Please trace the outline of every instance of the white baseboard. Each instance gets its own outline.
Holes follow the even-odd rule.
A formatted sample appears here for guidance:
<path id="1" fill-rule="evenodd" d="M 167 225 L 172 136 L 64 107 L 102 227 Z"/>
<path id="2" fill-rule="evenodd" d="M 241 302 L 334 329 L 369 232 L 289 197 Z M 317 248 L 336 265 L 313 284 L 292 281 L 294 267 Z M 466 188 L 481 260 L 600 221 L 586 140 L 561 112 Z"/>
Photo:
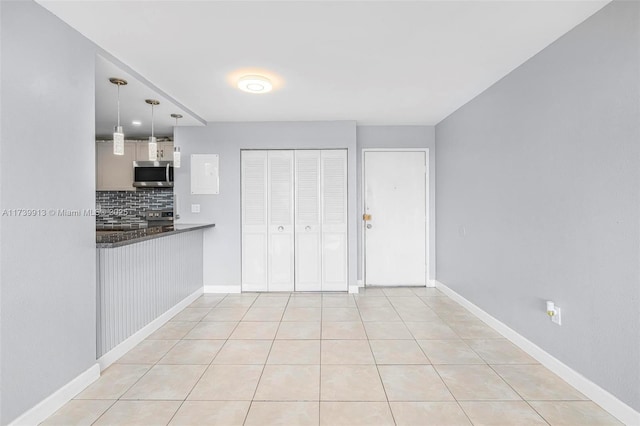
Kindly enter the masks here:
<path id="1" fill-rule="evenodd" d="M 104 370 L 134 347 L 141 342 L 167 322 L 174 316 L 198 298 L 203 293 L 203 289 L 200 288 L 179 302 L 167 311 L 115 347 L 98 359 L 100 367 L 100 371 Z"/>
<path id="2" fill-rule="evenodd" d="M 100 366 L 96 363 L 72 380 L 16 419 L 8 425 L 11 426 L 30 426 L 37 425 L 42 422 L 57 411 L 64 405 L 83 390 L 100 377 Z"/>
<path id="3" fill-rule="evenodd" d="M 226 285 L 222 286 L 214 285 L 204 285 L 204 294 L 211 293 L 217 294 L 220 293 L 225 293 L 234 294 L 241 293 L 241 285 Z"/>
<path id="4" fill-rule="evenodd" d="M 597 404 L 606 410 L 620 421 L 627 425 L 640 425 L 640 414 L 610 393 L 560 361 L 544 350 L 480 308 L 442 283 L 436 280 L 436 287 L 448 296 L 463 306 L 503 336 L 509 340 Z"/>
<path id="5" fill-rule="evenodd" d="M 355 285 L 349 285 L 348 288 L 348 293 L 355 294 L 359 293 L 359 284 Z"/>
<path id="6" fill-rule="evenodd" d="M 435 288 L 436 286 L 436 280 L 427 280 L 426 287 L 429 288 Z"/>

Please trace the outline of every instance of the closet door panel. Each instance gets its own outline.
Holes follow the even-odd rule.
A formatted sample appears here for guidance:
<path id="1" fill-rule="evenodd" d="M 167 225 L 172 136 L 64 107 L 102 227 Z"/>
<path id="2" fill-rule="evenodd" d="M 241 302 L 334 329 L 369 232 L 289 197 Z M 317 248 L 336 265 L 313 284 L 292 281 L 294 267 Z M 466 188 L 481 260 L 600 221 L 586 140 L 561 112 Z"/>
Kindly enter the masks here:
<path id="1" fill-rule="evenodd" d="M 347 255 L 346 248 L 347 244 L 345 232 L 338 232 L 334 233 L 328 232 L 323 232 L 322 242 L 323 246 L 323 276 L 322 291 L 344 291 L 348 290 L 347 285 Z"/>
<path id="2" fill-rule="evenodd" d="M 348 291 L 347 278 L 347 184 L 347 150 L 322 150 L 321 155 L 321 217 L 322 237 L 321 241 L 322 271 L 322 291 Z"/>
<path id="3" fill-rule="evenodd" d="M 242 245 L 242 291 L 267 291 L 267 284 L 266 280 L 267 274 L 267 268 L 266 249 L 267 245 L 266 238 L 266 233 L 257 233 L 243 232 Z"/>
<path id="4" fill-rule="evenodd" d="M 268 151 L 268 194 L 267 198 L 268 214 L 268 291 L 293 291 L 295 279 L 294 268 L 294 151 Z"/>
<path id="5" fill-rule="evenodd" d="M 267 291 L 267 202 L 267 151 L 243 151 L 241 155 L 242 231 L 242 291 Z"/>
<path id="6" fill-rule="evenodd" d="M 320 188 L 320 162 L 321 150 L 300 150 L 295 152 L 295 261 L 296 267 L 295 272 L 296 278 L 295 287 L 296 291 L 321 291 L 321 246 L 320 205 L 321 201 Z"/>
<path id="7" fill-rule="evenodd" d="M 242 151 L 242 291 L 347 291 L 347 246 L 347 150 L 320 150 Z"/>
<path id="8" fill-rule="evenodd" d="M 281 234 L 273 233 L 269 236 L 269 276 L 268 291 L 294 291 L 294 278 L 293 233 L 283 232 Z"/>

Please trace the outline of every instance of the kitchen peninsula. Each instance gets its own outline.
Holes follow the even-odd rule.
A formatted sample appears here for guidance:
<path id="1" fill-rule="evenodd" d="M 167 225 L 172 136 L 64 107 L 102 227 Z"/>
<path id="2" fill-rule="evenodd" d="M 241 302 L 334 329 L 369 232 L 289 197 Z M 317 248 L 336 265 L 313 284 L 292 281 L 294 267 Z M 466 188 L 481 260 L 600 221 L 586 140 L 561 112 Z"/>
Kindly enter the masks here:
<path id="1" fill-rule="evenodd" d="M 211 227 L 215 227 L 215 224 L 174 224 L 176 225 L 149 227 L 136 229 L 132 229 L 127 231 L 110 231 L 106 229 L 100 230 L 96 240 L 98 249 L 103 248 L 113 248 L 133 244 L 152 239 L 169 236 L 185 232 L 194 231 Z"/>
<path id="2" fill-rule="evenodd" d="M 102 231 L 97 240 L 97 357 L 102 369 L 109 365 L 173 315 L 173 308 L 182 302 L 196 297 L 203 287 L 203 233 L 215 224 L 174 224 L 169 226 L 155 226 L 127 231 L 113 232 Z"/>

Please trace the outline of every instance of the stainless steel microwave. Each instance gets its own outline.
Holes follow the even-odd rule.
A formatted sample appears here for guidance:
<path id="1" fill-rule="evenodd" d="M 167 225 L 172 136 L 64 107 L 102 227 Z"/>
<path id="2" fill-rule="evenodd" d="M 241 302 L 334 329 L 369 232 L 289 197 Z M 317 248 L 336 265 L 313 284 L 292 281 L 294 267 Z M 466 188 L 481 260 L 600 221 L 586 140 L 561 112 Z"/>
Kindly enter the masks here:
<path id="1" fill-rule="evenodd" d="M 172 161 L 133 161 L 134 178 L 133 187 L 174 187 L 174 170 Z"/>

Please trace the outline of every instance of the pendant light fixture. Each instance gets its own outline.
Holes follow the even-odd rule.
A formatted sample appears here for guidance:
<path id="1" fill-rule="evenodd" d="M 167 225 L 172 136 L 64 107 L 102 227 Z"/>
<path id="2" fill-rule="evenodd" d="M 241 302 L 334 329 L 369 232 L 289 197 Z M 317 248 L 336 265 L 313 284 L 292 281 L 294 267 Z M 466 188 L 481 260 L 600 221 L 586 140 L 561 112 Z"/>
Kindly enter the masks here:
<path id="1" fill-rule="evenodd" d="M 180 168 L 181 164 L 181 158 L 180 147 L 174 145 L 173 160 L 173 167 L 176 168 Z M 176 121 L 175 127 L 179 126 L 178 125 L 178 119 L 184 117 L 180 114 L 174 114 L 176 113 L 170 115 L 173 119 L 174 117 Z M 175 142 L 175 136 L 174 138 L 174 144 Z"/>
<path id="2" fill-rule="evenodd" d="M 154 107 L 160 104 L 160 102 L 156 100 L 152 99 L 146 99 L 145 102 L 151 105 L 151 135 L 149 138 L 148 149 L 148 153 L 149 161 L 157 161 L 157 141 L 154 135 Z"/>
<path id="3" fill-rule="evenodd" d="M 108 80 L 117 86 L 117 125 L 114 130 L 113 137 L 113 155 L 124 155 L 124 135 L 122 126 L 120 124 L 120 87 L 128 84 L 126 80 L 119 78 L 112 77 Z"/>

